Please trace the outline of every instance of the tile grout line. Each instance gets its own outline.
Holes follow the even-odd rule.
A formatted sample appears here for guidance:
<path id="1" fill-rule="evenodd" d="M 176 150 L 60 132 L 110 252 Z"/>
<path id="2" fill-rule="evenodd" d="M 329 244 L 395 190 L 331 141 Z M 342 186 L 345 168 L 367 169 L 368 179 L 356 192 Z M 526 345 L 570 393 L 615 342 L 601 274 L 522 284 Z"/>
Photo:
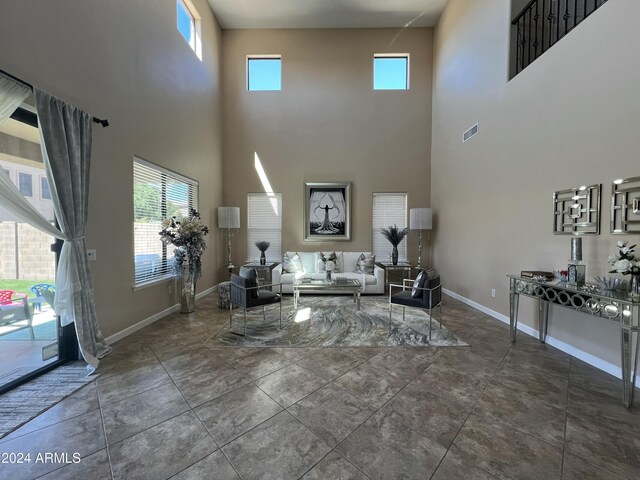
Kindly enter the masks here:
<path id="1" fill-rule="evenodd" d="M 430 478 L 434 476 L 442 464 L 442 462 L 449 452 L 451 448 L 454 444 L 460 433 L 466 424 L 469 418 L 473 413 L 476 406 L 480 400 L 486 389 L 491 383 L 491 381 L 500 367 L 511 350 L 511 346 L 505 353 L 501 361 L 498 363 L 493 372 L 490 380 L 486 383 L 481 392 L 474 403 L 471 407 L 468 414 L 458 430 L 456 434 L 450 444 L 445 454 L 440 461 L 437 466 L 434 472 Z M 484 468 L 474 463 L 473 461 L 467 460 L 467 461 L 481 470 L 489 474 L 493 477 L 497 477 L 493 473 L 489 472 Z"/>
<path id="2" fill-rule="evenodd" d="M 339 455 L 344 458 L 352 464 L 368 478 L 370 478 L 359 466 L 352 462 L 338 451 L 339 450 L 335 450 L 358 430 L 368 421 L 379 412 L 408 386 L 413 381 L 433 364 L 433 362 L 424 369 L 418 373 L 404 386 L 395 394 L 378 408 L 373 406 L 367 402 L 352 394 L 334 383 L 334 387 L 338 388 L 348 394 L 361 401 L 372 409 L 373 413 L 370 415 L 343 439 L 334 446 L 331 451 L 335 451 Z M 392 419 L 397 422 L 413 431 L 422 437 L 427 438 L 421 433 L 399 421 Z M 311 428 L 307 426 L 300 419 L 299 421 L 304 425 L 311 430 Z M 366 361 L 372 360 L 370 359 Z"/>

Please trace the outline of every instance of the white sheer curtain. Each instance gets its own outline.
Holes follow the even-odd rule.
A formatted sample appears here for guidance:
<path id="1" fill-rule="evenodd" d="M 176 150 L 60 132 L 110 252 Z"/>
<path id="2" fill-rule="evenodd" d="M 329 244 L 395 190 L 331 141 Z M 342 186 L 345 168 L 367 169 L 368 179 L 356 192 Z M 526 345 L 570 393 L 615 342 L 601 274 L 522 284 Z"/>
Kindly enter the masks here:
<path id="1" fill-rule="evenodd" d="M 0 74 L 0 124 L 9 117 L 31 93 L 31 89 L 25 85 L 1 73 Z"/>
<path id="2" fill-rule="evenodd" d="M 64 238 L 63 234 L 41 215 L 39 211 L 32 206 L 10 179 L 8 175 L 0 175 L 0 206 L 10 212 L 21 220 L 48 234 L 58 238 Z M 1 73 L 0 74 L 0 123 L 6 120 L 20 105 L 31 93 L 31 89 L 19 82 Z"/>

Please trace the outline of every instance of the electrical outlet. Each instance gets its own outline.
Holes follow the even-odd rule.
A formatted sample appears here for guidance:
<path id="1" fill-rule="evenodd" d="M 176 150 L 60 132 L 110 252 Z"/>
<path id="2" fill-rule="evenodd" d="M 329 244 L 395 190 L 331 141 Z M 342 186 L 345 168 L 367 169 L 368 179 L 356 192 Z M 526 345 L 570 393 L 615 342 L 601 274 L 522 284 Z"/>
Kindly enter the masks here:
<path id="1" fill-rule="evenodd" d="M 495 289 L 491 289 L 491 294 L 492 298 L 495 298 L 496 296 L 496 291 Z"/>
<path id="2" fill-rule="evenodd" d="M 97 251 L 94 249 L 88 249 L 87 252 L 87 259 L 90 261 L 96 261 L 97 259 Z"/>

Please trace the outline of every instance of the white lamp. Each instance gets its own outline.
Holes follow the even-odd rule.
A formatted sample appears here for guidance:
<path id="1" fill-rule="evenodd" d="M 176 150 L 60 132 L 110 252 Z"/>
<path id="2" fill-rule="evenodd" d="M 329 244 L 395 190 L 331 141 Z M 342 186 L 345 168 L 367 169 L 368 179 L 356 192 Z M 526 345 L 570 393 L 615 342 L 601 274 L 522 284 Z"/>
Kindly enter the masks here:
<path id="1" fill-rule="evenodd" d="M 419 251 L 417 265 L 418 269 L 422 267 L 422 258 L 421 260 L 423 244 L 422 237 L 422 232 L 426 230 L 428 235 L 432 227 L 432 208 L 412 208 L 410 211 L 410 229 L 419 231 Z"/>
<path id="2" fill-rule="evenodd" d="M 234 229 L 240 229 L 240 207 L 218 207 L 218 228 L 225 229 L 227 230 L 227 243 L 228 263 L 227 267 L 230 273 L 231 273 L 234 266 L 231 259 L 231 239 L 234 233 Z"/>

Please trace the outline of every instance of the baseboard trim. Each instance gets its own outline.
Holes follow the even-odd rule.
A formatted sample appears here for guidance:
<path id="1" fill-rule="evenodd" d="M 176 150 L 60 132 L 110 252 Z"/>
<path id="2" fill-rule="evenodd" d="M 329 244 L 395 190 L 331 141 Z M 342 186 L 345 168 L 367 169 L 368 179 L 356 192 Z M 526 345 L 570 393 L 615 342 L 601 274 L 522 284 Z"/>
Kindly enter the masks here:
<path id="1" fill-rule="evenodd" d="M 145 327 L 150 325 L 159 320 L 173 313 L 178 312 L 180 308 L 180 304 L 176 304 L 157 313 L 106 338 L 106 342 L 110 345 L 128 336 Z M 199 299 L 217 290 L 218 285 L 214 285 L 214 286 L 204 290 L 196 295 L 196 299 Z"/>
<path id="2" fill-rule="evenodd" d="M 620 367 L 559 340 L 547 334 L 546 343 L 580 360 L 620 379 L 622 378 Z M 443 293 L 488 315 L 506 324 L 510 324 L 509 317 L 454 292 L 450 290 L 443 288 Z M 533 337 L 538 338 L 538 330 L 520 322 L 518 324 L 518 330 Z M 636 375 L 636 385 L 640 385 L 640 375 Z"/>

